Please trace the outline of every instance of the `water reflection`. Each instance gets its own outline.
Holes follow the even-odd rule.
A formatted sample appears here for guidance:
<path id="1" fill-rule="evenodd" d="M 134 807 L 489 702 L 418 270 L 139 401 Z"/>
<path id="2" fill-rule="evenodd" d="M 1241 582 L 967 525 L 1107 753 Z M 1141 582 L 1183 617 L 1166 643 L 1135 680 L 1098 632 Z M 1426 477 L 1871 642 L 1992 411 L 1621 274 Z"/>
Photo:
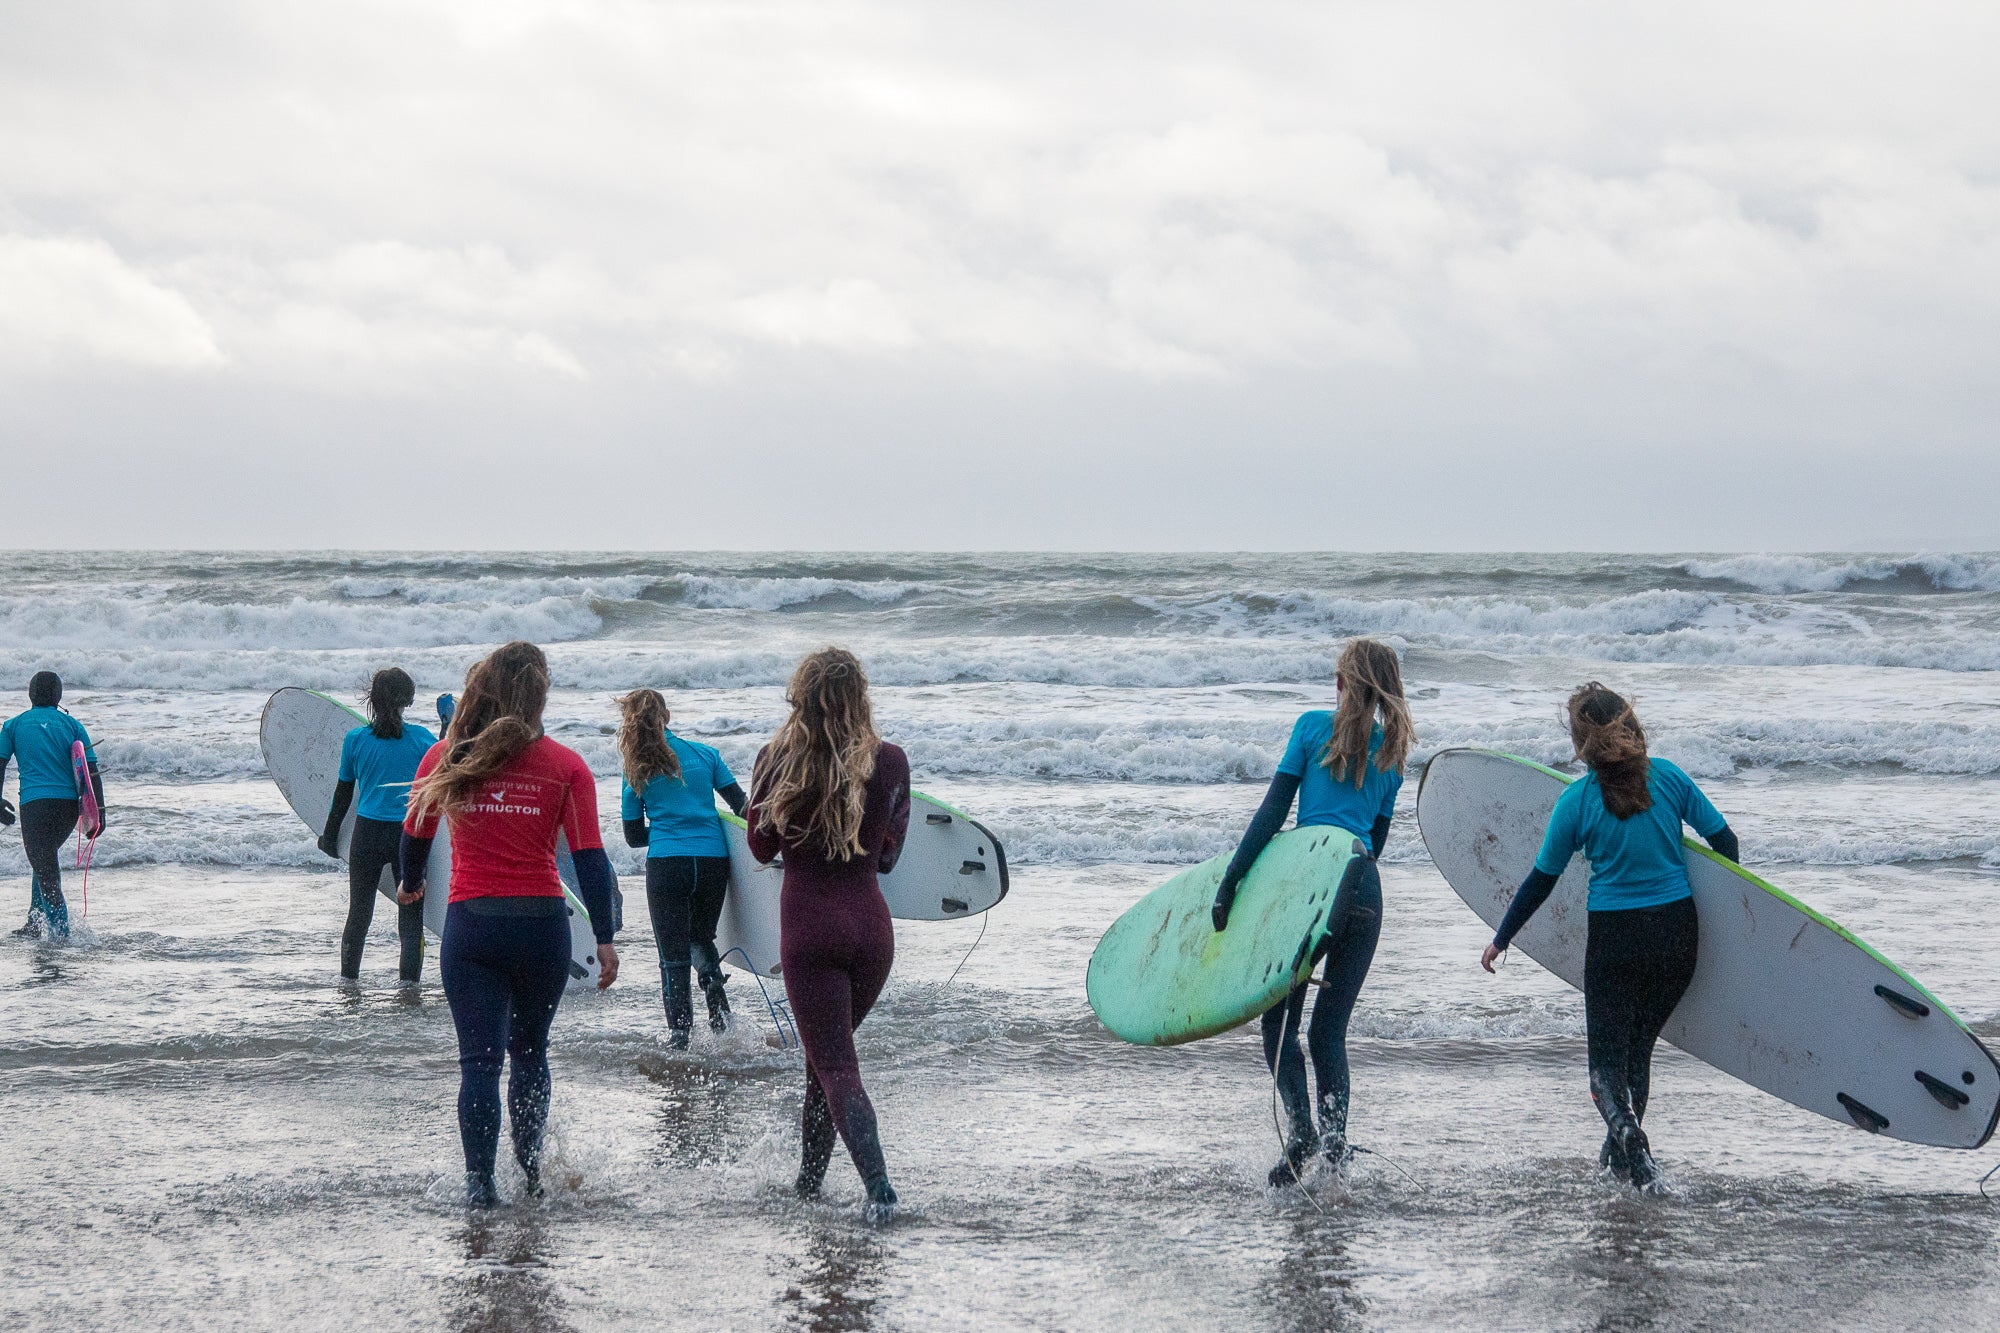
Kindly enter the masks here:
<path id="1" fill-rule="evenodd" d="M 780 1297 L 788 1327 L 810 1330 L 814 1333 L 842 1333 L 873 1328 L 874 1311 L 880 1296 L 886 1250 L 874 1237 L 851 1230 L 817 1226 L 809 1233 L 805 1253 L 792 1261 L 794 1280 Z"/>
<path id="2" fill-rule="evenodd" d="M 538 1218 L 478 1218 L 469 1222 L 458 1238 L 467 1259 L 461 1274 L 448 1280 L 445 1302 L 450 1327 L 460 1333 L 549 1333 L 574 1327 L 564 1316 L 564 1301 L 550 1278 L 555 1251 Z"/>
<path id="3" fill-rule="evenodd" d="M 1304 1331 L 1346 1330 L 1366 1327 L 1369 1304 L 1357 1288 L 1356 1264 L 1349 1253 L 1349 1235 L 1345 1223 L 1316 1217 L 1300 1219 L 1294 1226 L 1283 1254 L 1265 1285 L 1265 1298 L 1280 1328 Z"/>

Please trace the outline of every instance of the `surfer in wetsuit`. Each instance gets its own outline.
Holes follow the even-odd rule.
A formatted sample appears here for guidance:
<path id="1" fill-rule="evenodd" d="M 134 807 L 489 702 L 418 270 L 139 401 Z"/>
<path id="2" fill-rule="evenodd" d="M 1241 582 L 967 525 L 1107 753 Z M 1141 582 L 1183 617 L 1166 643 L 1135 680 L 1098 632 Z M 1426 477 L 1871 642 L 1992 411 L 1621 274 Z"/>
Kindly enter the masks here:
<path id="1" fill-rule="evenodd" d="M 1266 796 L 1222 878 L 1212 909 L 1215 929 L 1224 931 L 1240 884 L 1298 800 L 1298 827 L 1332 826 L 1359 838 L 1369 853 L 1331 906 L 1321 990 L 1306 1034 L 1318 1089 L 1317 1130 L 1297 1036 L 1308 986 L 1303 983 L 1262 1017 L 1263 1047 L 1289 1121 L 1283 1159 L 1268 1174 L 1272 1186 L 1296 1182 L 1316 1149 L 1338 1170 L 1352 1157 L 1345 1138 L 1351 1089 L 1345 1034 L 1378 943 L 1383 900 L 1376 861 L 1386 843 L 1413 731 L 1396 653 L 1381 642 L 1358 638 L 1346 646 L 1336 665 L 1337 710 L 1310 710 L 1297 720 Z"/>
<path id="2" fill-rule="evenodd" d="M 739 816 L 746 810 L 745 794 L 717 750 L 677 736 L 669 728 L 670 712 L 660 692 L 644 688 L 622 697 L 618 739 L 622 760 L 621 813 L 627 845 L 647 848 L 646 873 L 647 896 L 661 969 L 663 998 L 673 1047 L 686 1048 L 693 1022 L 689 971 L 691 963 L 704 989 L 711 1030 L 725 1029 L 729 1007 L 714 939 L 729 880 L 728 846 L 714 799 L 719 793 Z"/>
<path id="3" fill-rule="evenodd" d="M 0 787 L 10 762 L 19 759 L 19 820 L 31 875 L 31 904 L 27 923 L 13 932 L 16 937 L 63 939 L 69 935 L 68 906 L 62 890 L 59 850 L 77 825 L 81 811 L 73 757 L 74 743 L 83 743 L 89 779 L 98 810 L 98 828 L 87 831 L 93 838 L 103 831 L 105 818 L 104 787 L 91 740 L 83 725 L 59 706 L 64 687 L 57 673 L 44 670 L 33 675 L 28 690 L 31 707 L 0 725 Z M 15 807 L 0 798 L 0 825 L 15 823 Z"/>
<path id="4" fill-rule="evenodd" d="M 340 976 L 356 980 L 367 933 L 372 921 L 382 870 L 396 870 L 411 783 L 422 759 L 437 739 L 427 728 L 404 720 L 404 710 L 415 700 L 415 683 L 403 669 L 391 667 L 375 672 L 366 699 L 370 723 L 350 730 L 343 740 L 337 785 L 318 848 L 338 859 L 338 832 L 351 806 L 356 813 L 348 860 L 350 903 L 341 941 Z M 399 904 L 397 924 L 400 944 L 399 979 L 410 985 L 420 980 L 424 950 L 422 903 Z"/>
<path id="5" fill-rule="evenodd" d="M 1739 842 L 1718 810 L 1680 768 L 1664 759 L 1649 758 L 1643 730 L 1629 702 L 1595 681 L 1573 692 L 1567 706 L 1572 742 L 1590 772 L 1564 789 L 1550 817 L 1542 847 L 1480 962 L 1487 972 L 1546 899 L 1575 852 L 1581 849 L 1591 867 L 1584 983 L 1590 1092 L 1608 1128 L 1599 1162 L 1644 1191 L 1659 1188 L 1660 1174 L 1641 1124 L 1648 1104 L 1652 1052 L 1662 1030 L 1690 983 L 1697 962 L 1698 920 L 1680 843 L 1685 822 L 1718 853 L 1734 862 Z"/>
<path id="6" fill-rule="evenodd" d="M 794 1189 L 803 1199 L 818 1195 L 838 1132 L 863 1180 L 871 1217 L 885 1218 L 896 1204 L 871 1103 L 863 1087 L 852 1033 L 876 1001 L 890 972 L 894 951 L 893 927 L 878 877 L 892 870 L 902 850 L 910 813 L 909 765 L 902 749 L 880 739 L 874 727 L 865 674 L 858 660 L 844 649 L 826 648 L 803 659 L 787 687 L 791 715 L 755 759 L 748 827 L 749 850 L 762 862 L 785 856 L 780 908 L 782 976 L 806 1058 L 807 1085 L 802 1120 L 802 1161 Z"/>
<path id="7" fill-rule="evenodd" d="M 541 1154 L 550 1098 L 547 1037 L 571 967 L 571 931 L 555 858 L 557 838 L 566 836 L 597 944 L 600 990 L 614 983 L 618 969 L 613 917 L 614 874 L 601 842 L 593 777 L 581 756 L 543 734 L 542 717 L 550 682 L 546 658 L 536 645 L 516 640 L 472 667 L 446 737 L 426 754 L 417 772 L 403 829 L 399 904 L 447 887 L 425 884 L 425 867 L 441 818 L 450 820 L 453 855 L 440 971 L 458 1037 L 461 1069 L 458 1111 L 470 1206 L 483 1209 L 499 1203 L 495 1172 L 501 1113 L 499 1082 L 504 1061 L 512 1060 L 506 1100 L 513 1146 L 530 1194 L 539 1194 Z"/>

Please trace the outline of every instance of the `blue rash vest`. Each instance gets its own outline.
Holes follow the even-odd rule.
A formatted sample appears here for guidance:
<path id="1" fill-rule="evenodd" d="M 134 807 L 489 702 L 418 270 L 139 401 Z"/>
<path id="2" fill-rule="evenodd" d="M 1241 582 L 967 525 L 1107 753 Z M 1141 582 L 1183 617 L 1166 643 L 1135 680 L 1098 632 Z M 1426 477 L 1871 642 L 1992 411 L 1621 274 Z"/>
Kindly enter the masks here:
<path id="1" fill-rule="evenodd" d="M 357 817 L 380 821 L 401 823 L 406 816 L 411 784 L 423 757 L 438 740 L 428 729 L 405 721 L 400 739 L 380 739 L 367 724 L 347 732 L 342 748 L 337 780 L 355 782 Z"/>
<path id="2" fill-rule="evenodd" d="M 1373 762 L 1383 738 L 1379 724 L 1372 731 L 1369 750 L 1370 761 L 1361 787 L 1357 789 L 1350 780 L 1337 779 L 1319 762 L 1333 734 L 1334 714 L 1327 709 L 1304 712 L 1295 724 L 1277 771 L 1300 778 L 1296 824 L 1300 827 L 1329 825 L 1345 829 L 1368 845 L 1376 818 L 1391 816 L 1404 779 L 1401 771 L 1383 772 Z"/>
<path id="3" fill-rule="evenodd" d="M 72 745 L 81 740 L 88 760 L 96 760 L 90 736 L 80 722 L 57 706 L 31 708 L 0 725 L 0 763 L 17 758 L 20 802 L 48 799 L 77 800 L 78 792 L 72 756 Z"/>
<path id="4" fill-rule="evenodd" d="M 668 729 L 664 735 L 681 764 L 679 777 L 656 776 L 641 795 L 627 780 L 621 780 L 621 818 L 629 823 L 644 815 L 649 824 L 648 858 L 687 856 L 728 856 L 728 846 L 714 799 L 715 793 L 737 782 L 716 748 L 683 739 Z"/>
<path id="5" fill-rule="evenodd" d="M 1590 911 L 1625 910 L 1668 904 L 1692 896 L 1681 845 L 1683 822 L 1706 840 L 1725 828 L 1726 820 L 1683 770 L 1669 761 L 1655 757 L 1648 760 L 1652 807 L 1620 821 L 1607 810 L 1596 774 L 1588 774 L 1566 787 L 1553 810 L 1534 869 L 1559 877 L 1576 851 L 1582 850 L 1592 869 L 1587 905 Z"/>

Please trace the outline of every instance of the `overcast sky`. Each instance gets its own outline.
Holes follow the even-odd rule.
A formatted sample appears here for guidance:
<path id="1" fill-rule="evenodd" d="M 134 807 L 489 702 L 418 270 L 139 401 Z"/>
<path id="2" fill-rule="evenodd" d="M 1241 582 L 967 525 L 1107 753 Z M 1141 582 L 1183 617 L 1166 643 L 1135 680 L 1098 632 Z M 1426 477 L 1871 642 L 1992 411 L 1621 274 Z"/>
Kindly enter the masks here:
<path id="1" fill-rule="evenodd" d="M 2000 548 L 2000 116 L 1991 90 L 2000 8 L 1988 3 L 1363 4 L 985 3 L 607 3 L 523 0 L 0 2 L 0 546 L 1446 548 Z"/>

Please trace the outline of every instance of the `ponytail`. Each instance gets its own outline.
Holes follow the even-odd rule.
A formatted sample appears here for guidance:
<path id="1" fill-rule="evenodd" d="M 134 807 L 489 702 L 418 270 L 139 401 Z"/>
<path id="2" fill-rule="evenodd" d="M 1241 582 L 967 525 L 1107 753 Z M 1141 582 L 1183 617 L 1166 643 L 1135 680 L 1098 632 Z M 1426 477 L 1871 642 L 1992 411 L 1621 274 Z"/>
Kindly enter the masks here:
<path id="1" fill-rule="evenodd" d="M 1569 698 L 1567 708 L 1570 730 L 1577 757 L 1586 763 L 1599 782 L 1605 808 L 1621 821 L 1651 808 L 1652 800 L 1649 782 L 1650 767 L 1645 736 L 1630 702 L 1595 680 L 1578 688 Z"/>
<path id="2" fill-rule="evenodd" d="M 371 730 L 376 737 L 387 740 L 401 739 L 403 732 L 403 712 L 415 699 L 415 686 L 411 677 L 402 668 L 390 667 L 374 673 L 365 702 L 369 711 Z"/>
<path id="3" fill-rule="evenodd" d="M 620 698 L 621 722 L 617 737 L 622 759 L 623 776 L 635 792 L 643 793 L 653 780 L 663 777 L 681 778 L 680 760 L 665 735 L 670 713 L 659 691 L 648 688 L 634 691 Z"/>

